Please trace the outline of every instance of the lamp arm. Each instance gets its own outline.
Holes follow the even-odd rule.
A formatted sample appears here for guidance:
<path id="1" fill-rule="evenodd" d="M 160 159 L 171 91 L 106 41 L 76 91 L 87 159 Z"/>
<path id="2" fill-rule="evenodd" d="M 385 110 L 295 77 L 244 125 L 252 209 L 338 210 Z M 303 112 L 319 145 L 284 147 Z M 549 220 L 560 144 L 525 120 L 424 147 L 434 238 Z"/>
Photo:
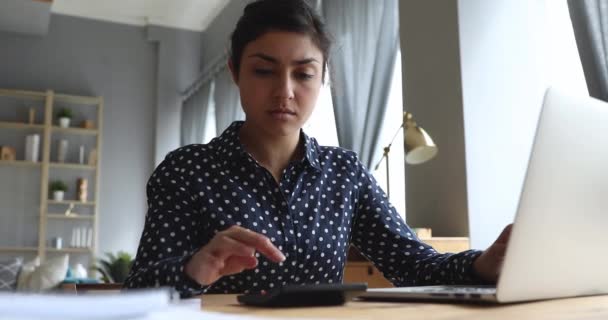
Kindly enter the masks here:
<path id="1" fill-rule="evenodd" d="M 390 151 L 390 149 L 396 138 L 401 129 L 403 128 L 404 124 L 402 123 L 400 127 L 399 127 L 390 141 L 390 143 L 382 150 L 384 150 L 383 155 L 374 168 L 374 170 L 378 170 L 379 167 L 382 162 L 385 158 L 388 158 L 388 155 Z"/>

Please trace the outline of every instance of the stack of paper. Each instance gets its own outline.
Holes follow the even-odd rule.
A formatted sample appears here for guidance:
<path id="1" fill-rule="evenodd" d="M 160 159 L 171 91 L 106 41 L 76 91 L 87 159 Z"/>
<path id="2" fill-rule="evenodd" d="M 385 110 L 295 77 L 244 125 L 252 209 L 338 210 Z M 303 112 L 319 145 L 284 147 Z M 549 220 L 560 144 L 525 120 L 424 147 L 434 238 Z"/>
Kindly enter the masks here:
<path id="1" fill-rule="evenodd" d="M 146 291 L 115 294 L 93 295 L 66 295 L 0 293 L 0 319 L 38 319 L 42 320 L 47 319 L 125 319 L 142 318 L 154 312 L 166 309 L 170 303 L 170 290 L 160 290 Z"/>
<path id="2" fill-rule="evenodd" d="M 172 293 L 168 290 L 155 290 L 129 291 L 122 293 L 97 295 L 89 294 L 80 296 L 74 295 L 19 294 L 5 293 L 0 293 L 0 320 L 72 320 L 76 319 L 101 320 L 135 319 L 140 320 L 198 320 L 259 320 L 263 318 L 248 316 L 226 314 L 201 310 L 199 299 L 195 299 L 176 301 L 170 297 Z"/>

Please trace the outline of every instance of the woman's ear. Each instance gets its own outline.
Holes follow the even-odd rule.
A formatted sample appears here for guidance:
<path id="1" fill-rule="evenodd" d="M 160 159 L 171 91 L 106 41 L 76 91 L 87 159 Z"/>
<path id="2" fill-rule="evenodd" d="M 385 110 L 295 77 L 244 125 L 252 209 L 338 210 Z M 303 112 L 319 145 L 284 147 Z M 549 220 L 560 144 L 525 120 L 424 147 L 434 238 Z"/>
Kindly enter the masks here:
<path id="1" fill-rule="evenodd" d="M 228 67 L 230 71 L 232 78 L 235 84 L 238 85 L 238 74 L 236 74 L 236 72 L 234 68 L 234 66 L 231 59 L 229 59 L 228 62 Z"/>

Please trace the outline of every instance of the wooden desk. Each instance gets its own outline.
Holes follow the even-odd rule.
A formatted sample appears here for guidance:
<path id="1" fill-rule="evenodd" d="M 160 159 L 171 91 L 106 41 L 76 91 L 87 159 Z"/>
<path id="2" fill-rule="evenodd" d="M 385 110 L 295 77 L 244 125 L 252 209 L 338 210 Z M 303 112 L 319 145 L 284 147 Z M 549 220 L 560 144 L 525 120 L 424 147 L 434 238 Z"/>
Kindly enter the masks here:
<path id="1" fill-rule="evenodd" d="M 421 319 L 456 319 L 460 320 L 479 319 L 490 319 L 495 320 L 510 319 L 524 320 L 531 319 L 558 319 L 565 320 L 572 319 L 603 320 L 608 319 L 608 295 L 600 296 L 552 300 L 499 306 L 485 305 L 452 304 L 434 303 L 400 303 L 378 302 L 350 302 L 343 306 L 275 309 L 246 307 L 238 304 L 236 300 L 236 295 L 204 295 L 202 299 L 203 310 L 236 315 L 254 316 L 268 318 L 361 319 L 406 319 L 410 320 Z"/>

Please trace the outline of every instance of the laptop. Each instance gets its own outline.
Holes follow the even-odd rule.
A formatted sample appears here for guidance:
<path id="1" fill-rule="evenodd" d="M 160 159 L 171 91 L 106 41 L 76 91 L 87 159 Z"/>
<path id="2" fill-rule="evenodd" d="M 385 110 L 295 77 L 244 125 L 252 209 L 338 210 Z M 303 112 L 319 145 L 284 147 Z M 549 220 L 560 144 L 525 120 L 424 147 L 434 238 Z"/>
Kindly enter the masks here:
<path id="1" fill-rule="evenodd" d="M 496 286 L 431 286 L 370 289 L 359 298 L 373 300 L 433 300 L 504 303 L 604 294 L 608 293 L 608 193 L 608 103 L 588 97 L 574 97 L 552 88 L 547 90 L 538 123 L 532 149 L 513 227 L 500 277 Z"/>

